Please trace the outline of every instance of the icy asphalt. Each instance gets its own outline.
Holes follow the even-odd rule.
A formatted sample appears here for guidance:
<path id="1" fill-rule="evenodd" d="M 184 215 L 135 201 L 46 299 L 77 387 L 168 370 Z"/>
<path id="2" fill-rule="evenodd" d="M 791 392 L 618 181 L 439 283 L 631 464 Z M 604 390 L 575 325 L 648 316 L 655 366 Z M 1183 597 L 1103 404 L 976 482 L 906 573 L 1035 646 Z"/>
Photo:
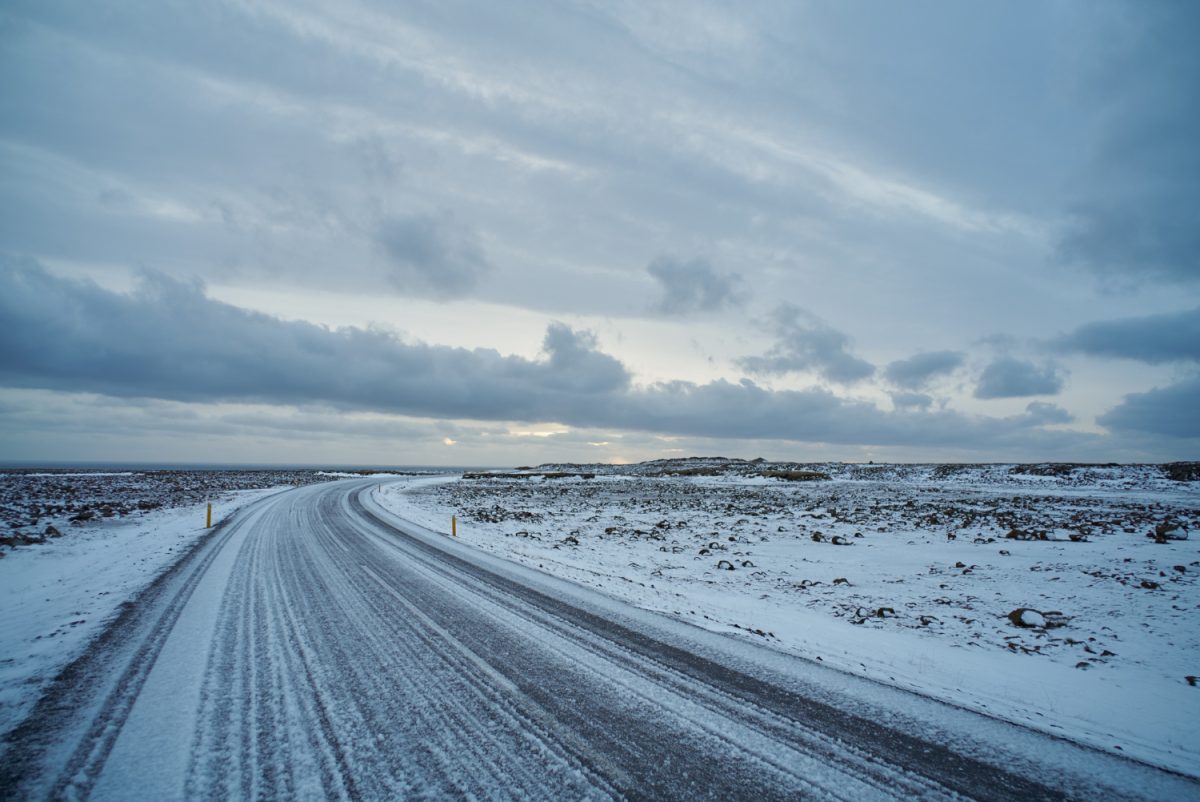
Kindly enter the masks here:
<path id="1" fill-rule="evenodd" d="M 386 513 L 372 498 L 378 478 L 315 485 L 264 498 L 225 522 L 147 590 L 88 651 L 58 678 L 27 722 L 12 733 L 0 763 L 0 799 L 395 799 L 399 798 L 924 799 L 1200 799 L 1200 783 L 867 681 L 629 607 L 608 597 L 474 550 Z"/>

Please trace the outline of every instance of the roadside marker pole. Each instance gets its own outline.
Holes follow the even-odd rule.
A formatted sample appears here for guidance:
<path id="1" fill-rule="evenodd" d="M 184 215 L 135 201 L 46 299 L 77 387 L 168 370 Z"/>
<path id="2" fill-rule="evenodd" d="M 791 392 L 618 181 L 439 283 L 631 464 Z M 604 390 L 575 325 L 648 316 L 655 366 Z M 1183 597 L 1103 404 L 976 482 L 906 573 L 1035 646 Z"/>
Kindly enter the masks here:
<path id="1" fill-rule="evenodd" d="M 212 505 L 210 502 L 207 506 L 206 528 L 211 528 L 212 522 Z"/>
<path id="2" fill-rule="evenodd" d="M 457 538 L 457 525 L 456 516 L 452 516 L 452 536 Z"/>

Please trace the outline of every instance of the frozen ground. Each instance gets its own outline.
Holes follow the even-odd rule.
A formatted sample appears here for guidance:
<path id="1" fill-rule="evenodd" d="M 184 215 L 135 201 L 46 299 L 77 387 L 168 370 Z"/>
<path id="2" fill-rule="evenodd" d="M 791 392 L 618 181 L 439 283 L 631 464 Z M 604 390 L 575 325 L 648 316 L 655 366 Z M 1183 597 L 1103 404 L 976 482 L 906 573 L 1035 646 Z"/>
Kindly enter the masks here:
<path id="1" fill-rule="evenodd" d="M 820 799 L 1197 799 L 1200 782 L 961 710 L 763 647 L 760 639 L 733 638 L 630 606 L 608 595 L 394 518 L 373 500 L 385 481 L 360 478 L 289 490 L 248 505 L 148 588 L 48 691 L 29 720 L 0 745 L 0 798 L 93 800 L 490 798 Z"/>
<path id="2" fill-rule="evenodd" d="M 70 509 L 40 519 L 40 527 L 60 525 L 63 536 L 45 538 L 43 542 L 23 542 L 0 559 L 0 736 L 12 729 L 29 711 L 49 682 L 144 588 L 205 533 L 206 503 L 196 503 L 209 482 L 215 524 L 239 507 L 281 488 L 229 491 L 209 475 L 195 475 L 186 492 L 177 496 L 166 491 L 152 496 L 143 489 L 134 495 L 157 504 L 138 509 L 135 499 L 129 516 L 99 516 L 69 527 Z M 30 509 L 51 506 L 98 509 L 97 498 L 105 504 L 118 503 L 129 494 L 116 489 L 132 481 L 131 474 L 69 476 L 59 472 L 52 477 L 60 494 L 64 483 L 78 489 L 73 496 L 36 495 L 46 477 L 19 478 L 13 473 L 0 479 L 5 485 L 5 512 L 10 516 L 23 515 L 22 522 L 30 521 Z M 179 498 L 187 500 L 183 506 L 175 506 Z"/>
<path id="3" fill-rule="evenodd" d="M 68 536 L 103 521 L 137 518 L 156 510 L 185 507 L 212 500 L 230 492 L 309 484 L 329 480 L 333 474 L 310 470 L 156 470 L 131 471 L 6 469 L 0 472 L 0 558 L 4 557 L 9 549 L 41 544 L 58 537 Z"/>
<path id="4" fill-rule="evenodd" d="M 585 467 L 592 479 L 558 475 L 582 470 L 574 466 L 542 466 L 542 475 L 510 475 L 381 484 L 376 496 L 397 515 L 446 533 L 455 514 L 461 541 L 700 626 L 764 643 L 811 659 L 1195 776 L 1200 765 L 1200 670 L 1200 541 L 1184 538 L 1200 524 L 1200 489 L 1193 466 L 781 466 L 687 461 L 621 468 Z M 799 482 L 770 477 L 771 471 L 784 471 Z"/>

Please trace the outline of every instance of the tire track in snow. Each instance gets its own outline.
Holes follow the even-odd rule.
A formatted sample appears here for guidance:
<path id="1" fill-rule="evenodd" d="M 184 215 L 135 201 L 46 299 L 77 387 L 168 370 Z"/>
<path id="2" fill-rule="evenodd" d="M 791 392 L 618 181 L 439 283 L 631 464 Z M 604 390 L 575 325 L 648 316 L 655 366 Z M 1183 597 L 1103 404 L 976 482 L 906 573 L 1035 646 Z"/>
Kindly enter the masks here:
<path id="1" fill-rule="evenodd" d="M 0 768 L 0 798 L 86 799 L 94 786 L 132 708 L 174 626 L 204 576 L 225 547 L 279 500 L 274 495 L 235 514 L 230 520 L 220 523 L 143 592 L 79 659 L 67 667 L 36 706 L 30 718 L 9 736 L 5 763 Z"/>
<path id="2" fill-rule="evenodd" d="M 735 701 L 740 708 L 764 710 L 829 743 L 849 745 L 862 744 L 862 750 L 850 746 L 849 752 L 858 751 L 864 758 L 851 764 L 861 772 L 870 764 L 884 772 L 880 779 L 902 775 L 932 783 L 944 793 L 951 792 L 974 798 L 1003 799 L 1069 799 L 1070 793 L 959 753 L 948 746 L 931 742 L 890 728 L 878 722 L 832 707 L 819 699 L 803 696 L 650 637 L 636 630 L 503 576 L 410 534 L 366 507 L 355 493 L 345 499 L 354 512 L 375 522 L 376 528 L 409 554 L 437 556 L 423 563 L 474 589 L 487 585 L 519 601 L 511 607 L 540 610 L 621 649 L 632 652 L 638 665 L 655 664 Z M 831 750 L 826 753 L 832 762 L 845 762 L 847 754 Z M 1194 782 L 1173 774 L 1167 784 L 1178 778 L 1194 792 Z M 1111 788 L 1105 788 L 1106 795 L 1118 796 Z M 469 577 L 466 583 L 453 575 Z M 1082 787 L 1089 788 L 1087 777 Z"/>
<path id="3" fill-rule="evenodd" d="M 572 785 L 552 782 L 514 757 L 529 754 L 531 728 L 510 714 L 500 733 L 495 732 L 496 709 L 512 688 L 495 688 L 496 676 L 482 685 L 474 681 L 480 669 L 449 643 L 446 632 L 430 632 L 418 609 L 389 594 L 361 568 L 360 556 L 344 545 L 317 503 L 315 515 L 267 523 L 239 562 L 226 604 L 206 682 L 206 708 L 199 716 L 201 721 L 232 721 L 221 709 L 237 709 L 242 697 L 286 696 L 305 712 L 299 731 L 320 735 L 293 747 L 285 764 L 254 757 L 263 747 L 232 754 L 213 747 L 236 736 L 236 732 L 210 732 L 199 739 L 188 788 L 198 797 L 229 792 L 231 773 L 245 777 L 234 795 L 275 796 L 275 779 L 303 772 L 304 765 L 321 766 L 319 784 L 301 777 L 292 778 L 293 788 L 318 788 L 320 797 L 346 799 L 434 793 L 440 786 L 449 794 L 484 795 L 512 783 L 550 796 Z M 285 690 L 269 687 L 260 680 L 270 659 L 288 663 Z M 273 722 L 269 715 L 250 713 L 237 726 L 260 733 Z M 275 657 L 246 651 L 245 630 L 254 630 L 256 643 L 274 643 Z M 586 797 L 590 786 L 604 784 L 598 781 L 575 786 L 572 795 Z M 541 745 L 559 763 L 572 763 L 568 755 Z M 586 775 L 582 765 L 568 765 L 571 775 Z M 395 748 L 397 729 L 410 747 Z M 470 693 L 440 684 L 448 678 Z M 239 683 L 228 681 L 230 675 L 245 678 Z M 235 625 L 249 614 L 251 623 Z"/>
<path id="4" fill-rule="evenodd" d="M 648 705 L 665 705 L 663 699 L 646 695 L 645 687 L 649 685 L 657 695 L 671 698 L 670 712 L 679 717 L 689 704 L 698 705 L 697 712 L 689 716 L 692 726 L 723 742 L 728 750 L 743 748 L 711 725 L 712 720 L 735 723 L 753 732 L 752 737 L 787 744 L 795 752 L 787 762 L 765 760 L 771 769 L 792 777 L 799 786 L 806 783 L 798 768 L 806 762 L 834 765 L 887 797 L 902 793 L 910 798 L 954 797 L 953 793 L 921 775 L 884 764 L 864 748 L 848 742 L 841 742 L 744 698 L 740 698 L 636 652 L 550 613 L 524 604 L 502 590 L 478 584 L 469 586 L 443 566 L 424 565 L 418 569 L 438 578 L 438 582 L 472 598 L 475 608 L 498 619 L 516 618 L 544 631 L 541 645 L 599 679 L 620 683 L 629 694 L 641 696 Z M 855 794 L 847 798 L 862 798 L 863 788 Z M 595 665 L 606 666 L 604 675 Z"/>
<path id="5" fill-rule="evenodd" d="M 833 742 L 826 735 L 752 705 L 748 700 L 728 696 L 720 690 L 635 653 L 592 632 L 529 605 L 494 587 L 468 580 L 446 565 L 414 562 L 413 568 L 431 577 L 449 593 L 471 600 L 470 607 L 494 619 L 493 627 L 503 627 L 506 620 L 520 619 L 526 622 L 524 637 L 533 631 L 541 649 L 551 652 L 555 660 L 567 662 L 589 677 L 588 684 L 602 683 L 621 687 L 623 695 L 639 698 L 644 706 L 658 708 L 664 716 L 687 721 L 687 727 L 728 754 L 741 752 L 745 761 L 757 764 L 763 771 L 785 777 L 797 788 L 817 793 L 806 778 L 806 771 L 819 773 L 826 767 L 835 766 L 844 774 L 842 787 L 836 794 L 825 788 L 824 794 L 848 800 L 870 797 L 954 798 L 956 794 L 918 774 L 888 766 L 853 744 Z M 738 737 L 730 736 L 725 729 L 737 730 Z M 380 541 L 394 549 L 397 544 Z"/>
<path id="6" fill-rule="evenodd" d="M 177 565 L 143 607 L 62 691 L 57 717 L 24 730 L 33 752 L 16 767 L 0 767 L 0 797 L 86 798 L 99 786 L 111 796 L 113 777 L 136 776 L 117 762 L 154 754 L 155 744 L 129 743 L 156 711 L 133 707 L 147 675 L 170 676 L 170 648 L 157 658 L 184 610 L 195 620 L 198 598 L 209 599 L 211 635 L 193 650 L 200 686 L 190 717 L 174 733 L 191 753 L 175 780 L 179 795 L 191 798 L 377 799 L 423 797 L 490 798 L 860 799 L 913 798 L 1060 799 L 1069 793 L 1014 774 L 688 650 L 623 617 L 538 589 L 491 568 L 497 562 L 454 555 L 374 514 L 358 497 L 368 483 L 352 481 L 293 491 L 253 507 Z M 97 691 L 101 701 L 69 711 L 62 704 Z M 127 799 L 139 799 L 139 787 L 126 787 Z"/>

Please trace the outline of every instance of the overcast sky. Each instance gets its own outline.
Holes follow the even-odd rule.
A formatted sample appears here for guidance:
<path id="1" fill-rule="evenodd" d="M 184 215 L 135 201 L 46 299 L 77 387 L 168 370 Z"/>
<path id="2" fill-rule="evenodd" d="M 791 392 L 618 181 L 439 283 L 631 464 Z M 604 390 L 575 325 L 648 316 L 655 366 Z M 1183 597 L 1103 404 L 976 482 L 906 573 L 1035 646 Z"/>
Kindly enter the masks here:
<path id="1" fill-rule="evenodd" d="M 1200 457 L 1200 2 L 1098 0 L 1015 2 L 409 2 L 269 0 L 92 3 L 6 0 L 0 21 L 0 460 L 511 465 L 555 460 L 618 461 L 697 454 L 808 460 L 1160 461 Z"/>

